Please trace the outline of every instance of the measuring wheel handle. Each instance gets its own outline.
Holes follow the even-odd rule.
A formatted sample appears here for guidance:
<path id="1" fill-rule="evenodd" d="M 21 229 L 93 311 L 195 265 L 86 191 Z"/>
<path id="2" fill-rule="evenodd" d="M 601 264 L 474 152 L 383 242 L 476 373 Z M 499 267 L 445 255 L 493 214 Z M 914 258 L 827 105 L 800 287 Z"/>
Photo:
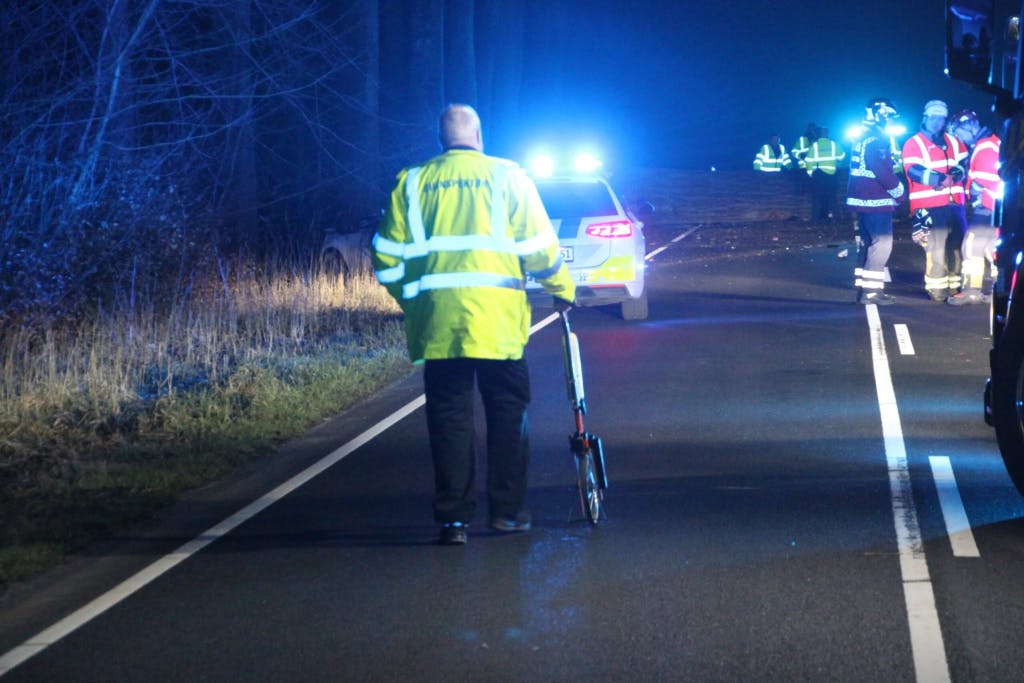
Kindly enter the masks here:
<path id="1" fill-rule="evenodd" d="M 591 434 L 588 439 L 594 458 L 598 484 L 601 490 L 606 490 L 608 487 L 608 480 L 606 472 L 602 440 L 598 437 Z"/>

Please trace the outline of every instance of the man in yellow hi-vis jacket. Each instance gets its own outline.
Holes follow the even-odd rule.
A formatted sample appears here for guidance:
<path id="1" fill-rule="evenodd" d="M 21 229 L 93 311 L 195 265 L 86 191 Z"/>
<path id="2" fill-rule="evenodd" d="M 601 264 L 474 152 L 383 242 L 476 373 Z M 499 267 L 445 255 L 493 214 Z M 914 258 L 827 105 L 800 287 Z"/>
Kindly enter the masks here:
<path id="1" fill-rule="evenodd" d="M 819 129 L 819 136 L 810 147 L 803 160 L 805 169 L 812 181 L 812 221 L 830 221 L 835 218 L 837 187 L 837 179 L 836 174 L 838 165 L 845 157 L 845 152 L 841 146 L 830 138 L 828 129 L 823 127 Z"/>
<path id="2" fill-rule="evenodd" d="M 526 531 L 532 522 L 525 505 L 528 453 L 526 410 L 530 398 L 529 377 L 523 354 L 529 331 L 530 309 L 524 289 L 527 273 L 537 279 L 555 299 L 556 310 L 571 308 L 576 289 L 560 256 L 558 241 L 532 180 L 513 162 L 484 155 L 479 116 L 470 106 L 455 104 L 446 107 L 440 120 L 441 155 L 400 172 L 381 226 L 373 239 L 373 259 L 377 277 L 404 311 L 408 351 L 412 362 L 423 362 L 427 420 L 435 472 L 434 518 L 441 525 L 440 544 L 461 545 L 467 541 L 467 527 L 475 511 L 473 407 L 474 378 L 484 401 L 487 426 L 487 487 L 491 527 L 501 531 Z"/>

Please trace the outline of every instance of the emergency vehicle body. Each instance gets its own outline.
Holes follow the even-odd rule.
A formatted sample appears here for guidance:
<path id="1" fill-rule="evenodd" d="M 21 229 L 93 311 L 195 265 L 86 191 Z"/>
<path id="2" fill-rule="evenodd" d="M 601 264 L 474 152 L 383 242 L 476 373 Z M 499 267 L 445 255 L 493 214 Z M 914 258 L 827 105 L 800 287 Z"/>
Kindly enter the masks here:
<path id="1" fill-rule="evenodd" d="M 624 206 L 605 178 L 593 173 L 576 173 L 561 175 L 550 175 L 535 170 L 533 174 L 536 187 L 558 237 L 562 256 L 576 286 L 576 304 L 583 306 L 614 304 L 621 306 L 621 316 L 627 320 L 647 319 L 648 311 L 645 283 L 645 240 L 642 222 Z M 527 290 L 534 293 L 542 291 L 538 282 L 527 281 Z"/>

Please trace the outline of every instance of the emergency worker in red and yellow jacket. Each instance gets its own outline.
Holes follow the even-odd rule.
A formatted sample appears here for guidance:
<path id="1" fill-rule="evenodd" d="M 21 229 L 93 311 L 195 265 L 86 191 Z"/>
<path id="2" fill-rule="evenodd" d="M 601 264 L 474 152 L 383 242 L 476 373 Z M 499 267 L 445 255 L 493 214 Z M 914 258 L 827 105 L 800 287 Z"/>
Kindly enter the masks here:
<path id="1" fill-rule="evenodd" d="M 440 138 L 444 152 L 419 166 L 402 169 L 371 249 L 377 277 L 403 309 L 409 359 L 423 364 L 427 423 L 435 474 L 434 518 L 442 525 L 439 542 L 444 545 L 465 544 L 468 525 L 475 511 L 474 380 L 482 393 L 487 425 L 487 486 L 491 527 L 501 531 L 528 531 L 531 517 L 525 506 L 528 454 L 526 408 L 530 398 L 529 378 L 523 354 L 532 318 L 525 292 L 526 276 L 531 275 L 554 297 L 556 310 L 568 310 L 575 298 L 575 287 L 560 254 L 558 240 L 532 180 L 513 162 L 484 155 L 480 119 L 472 107 L 456 104 L 446 107 L 440 119 Z"/>
<path id="2" fill-rule="evenodd" d="M 884 292 L 887 262 L 892 252 L 893 240 L 893 214 L 897 205 L 904 195 L 904 188 L 894 171 L 889 134 L 885 131 L 889 120 L 898 117 L 895 107 L 887 98 L 876 98 L 868 102 L 863 124 L 865 131 L 852 150 L 846 204 L 857 216 L 859 234 L 863 244 L 858 251 L 858 263 L 854 273 L 858 304 L 892 305 L 895 299 Z"/>
<path id="3" fill-rule="evenodd" d="M 968 204 L 968 228 L 962 244 L 962 291 L 946 300 L 951 305 L 986 303 L 989 299 L 985 292 L 991 289 L 997 233 L 993 220 L 996 199 L 1000 194 L 1001 180 L 998 174 L 1000 139 L 981 123 L 976 112 L 966 109 L 954 115 L 949 122 L 949 130 L 968 146 L 970 154 L 967 182 L 970 200 Z"/>
<path id="4" fill-rule="evenodd" d="M 915 224 L 930 220 L 930 229 L 925 246 L 926 256 L 925 288 L 932 301 L 943 302 L 957 293 L 960 286 L 960 274 L 959 249 L 967 227 L 964 206 L 967 148 L 957 137 L 945 132 L 948 115 L 948 106 L 940 100 L 932 100 L 925 105 L 920 131 L 905 142 L 902 149 L 902 157 L 909 187 L 910 210 L 915 217 Z"/>

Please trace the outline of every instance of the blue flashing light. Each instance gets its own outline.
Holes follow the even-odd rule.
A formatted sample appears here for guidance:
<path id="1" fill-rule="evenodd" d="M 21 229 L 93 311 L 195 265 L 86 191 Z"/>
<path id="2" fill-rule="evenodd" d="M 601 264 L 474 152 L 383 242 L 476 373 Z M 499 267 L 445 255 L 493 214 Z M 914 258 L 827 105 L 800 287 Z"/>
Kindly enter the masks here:
<path id="1" fill-rule="evenodd" d="M 904 125 L 895 123 L 887 123 L 885 130 L 886 134 L 892 137 L 898 137 L 904 135 L 906 132 L 906 128 Z"/>
<path id="2" fill-rule="evenodd" d="M 550 155 L 544 154 L 538 154 L 531 159 L 529 167 L 534 177 L 543 178 L 552 177 L 555 165 L 554 160 Z"/>
<path id="3" fill-rule="evenodd" d="M 585 152 L 577 155 L 574 159 L 573 165 L 575 170 L 580 173 L 595 173 L 600 170 L 603 164 L 597 157 L 589 153 Z"/>
<path id="4" fill-rule="evenodd" d="M 845 138 L 850 141 L 855 141 L 860 139 L 866 131 L 866 127 L 861 124 L 853 124 L 846 129 L 845 134 Z"/>
<path id="5" fill-rule="evenodd" d="M 1020 266 L 1021 262 L 1022 262 L 1022 258 L 1024 258 L 1024 252 L 1018 252 L 1016 256 L 1015 263 L 1016 266 Z"/>
<path id="6" fill-rule="evenodd" d="M 598 175 L 602 173 L 604 164 L 599 155 L 585 148 L 581 149 L 573 156 L 564 152 L 552 152 L 551 146 L 537 146 L 526 156 L 529 173 L 536 178 L 546 178 L 577 175 Z"/>

